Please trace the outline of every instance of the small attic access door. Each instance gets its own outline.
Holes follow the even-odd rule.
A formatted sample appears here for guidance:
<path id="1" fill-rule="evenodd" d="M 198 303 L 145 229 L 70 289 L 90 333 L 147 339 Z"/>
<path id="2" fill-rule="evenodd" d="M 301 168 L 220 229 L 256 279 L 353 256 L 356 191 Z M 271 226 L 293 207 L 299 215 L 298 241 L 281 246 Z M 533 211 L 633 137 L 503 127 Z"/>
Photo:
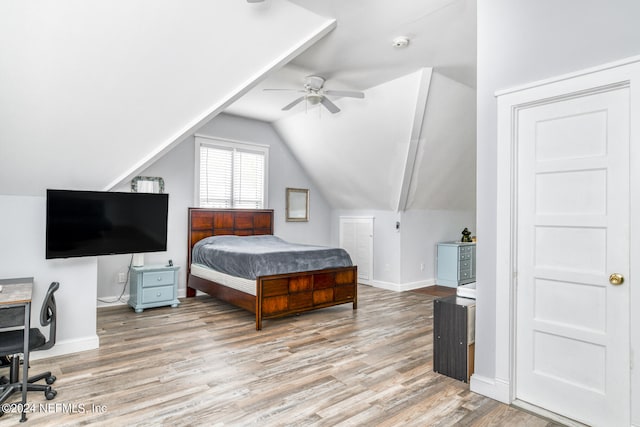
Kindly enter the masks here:
<path id="1" fill-rule="evenodd" d="M 345 249 L 349 254 L 354 265 L 358 266 L 358 281 L 367 284 L 372 280 L 373 266 L 373 217 L 352 217 L 340 216 L 340 228 L 339 232 L 340 236 L 340 247 Z"/>

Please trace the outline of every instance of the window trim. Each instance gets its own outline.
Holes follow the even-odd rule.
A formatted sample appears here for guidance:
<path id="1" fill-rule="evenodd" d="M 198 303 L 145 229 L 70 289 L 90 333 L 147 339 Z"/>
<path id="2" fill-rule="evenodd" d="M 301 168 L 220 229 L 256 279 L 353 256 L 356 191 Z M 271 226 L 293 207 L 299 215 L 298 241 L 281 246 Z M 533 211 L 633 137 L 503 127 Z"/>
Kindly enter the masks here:
<path id="1" fill-rule="evenodd" d="M 244 150 L 245 151 L 252 151 L 263 154 L 265 159 L 264 175 L 263 186 L 264 184 L 263 195 L 264 199 L 263 210 L 269 206 L 268 202 L 269 174 L 269 152 L 270 146 L 267 144 L 261 144 L 249 142 L 209 136 L 195 133 L 194 138 L 195 143 L 194 146 L 195 150 L 194 163 L 194 206 L 200 207 L 200 149 L 201 145 L 206 145 L 214 147 L 220 147 Z"/>

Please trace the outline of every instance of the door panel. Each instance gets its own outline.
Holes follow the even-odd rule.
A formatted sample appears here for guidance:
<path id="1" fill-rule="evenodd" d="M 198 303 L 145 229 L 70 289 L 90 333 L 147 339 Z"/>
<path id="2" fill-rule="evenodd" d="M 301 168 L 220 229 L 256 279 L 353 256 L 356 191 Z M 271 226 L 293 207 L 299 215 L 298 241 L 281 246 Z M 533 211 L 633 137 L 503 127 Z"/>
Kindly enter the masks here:
<path id="1" fill-rule="evenodd" d="M 596 92 L 558 99 L 519 110 L 517 116 L 517 246 L 516 343 L 516 398 L 592 425 L 621 425 L 629 418 L 629 283 L 616 286 L 609 283 L 609 275 L 615 272 L 629 278 L 629 88 L 618 88 L 607 92 Z"/>
<path id="2" fill-rule="evenodd" d="M 344 248 L 349 254 L 354 265 L 358 266 L 358 279 L 366 283 L 372 279 L 373 265 L 373 218 L 368 218 L 340 217 L 340 247 Z"/>

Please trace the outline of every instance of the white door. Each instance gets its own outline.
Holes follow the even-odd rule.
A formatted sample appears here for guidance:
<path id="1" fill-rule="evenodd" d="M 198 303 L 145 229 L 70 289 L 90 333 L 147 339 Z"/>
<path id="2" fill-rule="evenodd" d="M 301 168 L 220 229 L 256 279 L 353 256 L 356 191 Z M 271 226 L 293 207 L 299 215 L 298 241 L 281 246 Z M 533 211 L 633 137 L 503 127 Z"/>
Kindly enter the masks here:
<path id="1" fill-rule="evenodd" d="M 369 217 L 340 217 L 340 247 L 345 249 L 349 254 L 352 259 L 353 264 L 358 267 L 358 280 L 366 283 L 372 279 L 373 255 L 373 218 Z"/>
<path id="2" fill-rule="evenodd" d="M 618 88 L 552 99 L 519 110 L 514 120 L 517 153 L 516 368 L 516 398 L 590 425 L 601 426 L 630 425 L 629 252 L 629 87 Z M 618 285 L 610 283 L 611 274 L 619 274 L 628 280 Z"/>

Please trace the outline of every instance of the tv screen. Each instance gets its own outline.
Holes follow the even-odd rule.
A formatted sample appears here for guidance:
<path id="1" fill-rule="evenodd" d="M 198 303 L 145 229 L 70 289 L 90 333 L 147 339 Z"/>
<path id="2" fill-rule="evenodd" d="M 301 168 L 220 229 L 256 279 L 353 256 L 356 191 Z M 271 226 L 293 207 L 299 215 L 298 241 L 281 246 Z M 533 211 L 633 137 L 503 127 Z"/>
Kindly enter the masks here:
<path id="1" fill-rule="evenodd" d="M 47 194 L 46 225 L 46 259 L 132 253 L 166 251 L 167 235 L 168 194 L 84 191 L 56 190 L 48 189 Z"/>

